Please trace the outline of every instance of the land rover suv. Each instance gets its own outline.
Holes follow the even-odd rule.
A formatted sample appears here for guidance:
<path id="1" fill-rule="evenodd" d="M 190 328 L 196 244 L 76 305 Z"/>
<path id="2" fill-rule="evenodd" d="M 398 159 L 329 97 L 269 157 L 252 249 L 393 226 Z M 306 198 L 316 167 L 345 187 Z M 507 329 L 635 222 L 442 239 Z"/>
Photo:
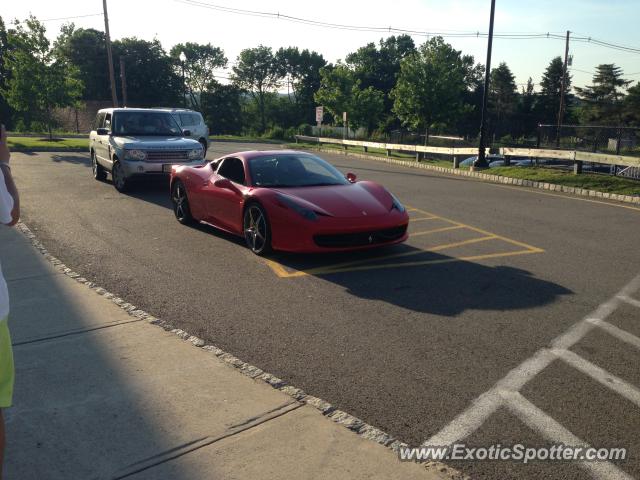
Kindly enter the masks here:
<path id="1" fill-rule="evenodd" d="M 204 147 L 196 140 L 189 138 L 191 132 L 180 127 L 170 112 L 151 109 L 110 108 L 100 110 L 97 115 L 93 129 L 90 134 L 90 151 L 94 178 L 101 181 L 105 180 L 107 173 L 111 173 L 114 187 L 121 192 L 127 191 L 134 179 L 146 178 L 169 175 L 173 164 L 197 165 L 204 162 Z"/>
<path id="2" fill-rule="evenodd" d="M 200 113 L 196 111 L 188 109 L 180 108 L 169 109 L 159 108 L 158 110 L 170 112 L 179 125 L 185 130 L 188 130 L 190 133 L 189 137 L 200 142 L 203 147 L 205 155 L 210 144 L 209 137 L 209 129 Z"/>

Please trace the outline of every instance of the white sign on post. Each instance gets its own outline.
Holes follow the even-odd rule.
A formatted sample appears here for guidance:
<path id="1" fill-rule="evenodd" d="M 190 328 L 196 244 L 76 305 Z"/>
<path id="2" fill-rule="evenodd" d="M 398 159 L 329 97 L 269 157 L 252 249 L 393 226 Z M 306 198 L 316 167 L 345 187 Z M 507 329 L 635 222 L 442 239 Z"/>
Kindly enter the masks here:
<path id="1" fill-rule="evenodd" d="M 320 106 L 316 107 L 316 121 L 318 124 L 322 123 L 324 113 L 323 110 L 323 106 Z"/>

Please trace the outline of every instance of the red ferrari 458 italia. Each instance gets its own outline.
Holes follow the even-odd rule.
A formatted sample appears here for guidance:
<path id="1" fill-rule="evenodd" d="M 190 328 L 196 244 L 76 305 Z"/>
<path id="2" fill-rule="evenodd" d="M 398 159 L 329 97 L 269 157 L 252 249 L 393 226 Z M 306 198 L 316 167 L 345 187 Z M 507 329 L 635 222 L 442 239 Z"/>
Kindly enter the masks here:
<path id="1" fill-rule="evenodd" d="M 402 242 L 407 239 L 408 213 L 398 199 L 381 185 L 368 181 L 357 181 L 353 173 L 345 176 L 329 163 L 310 153 L 295 151 L 251 151 L 232 154 L 200 166 L 173 166 L 170 180 L 171 198 L 177 220 L 184 224 L 199 221 L 245 238 L 248 247 L 258 255 L 267 254 L 271 249 L 292 252 L 320 252 L 362 249 Z"/>

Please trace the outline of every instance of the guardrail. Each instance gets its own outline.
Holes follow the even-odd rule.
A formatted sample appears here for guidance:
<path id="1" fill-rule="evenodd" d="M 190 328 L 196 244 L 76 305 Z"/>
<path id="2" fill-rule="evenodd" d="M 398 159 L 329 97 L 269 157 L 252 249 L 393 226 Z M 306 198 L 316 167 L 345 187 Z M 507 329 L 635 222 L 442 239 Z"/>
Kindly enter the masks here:
<path id="1" fill-rule="evenodd" d="M 499 150 L 501 155 L 505 156 L 505 165 L 509 165 L 511 157 L 524 157 L 538 159 L 557 159 L 570 161 L 574 163 L 574 173 L 578 174 L 582 172 L 582 163 L 586 162 L 633 167 L 640 167 L 640 158 L 636 157 L 604 154 L 567 150 L 539 149 L 519 148 L 504 147 Z M 459 168 L 460 156 L 478 155 L 478 148 L 472 147 L 441 147 L 373 142 L 295 135 L 296 144 L 300 141 L 319 144 L 329 144 L 344 145 L 345 152 L 349 146 L 362 147 L 366 153 L 370 147 L 385 150 L 388 157 L 392 151 L 415 153 L 418 161 L 420 153 L 430 153 L 449 156 L 453 157 L 453 168 Z M 488 146 L 484 152 L 489 153 Z"/>

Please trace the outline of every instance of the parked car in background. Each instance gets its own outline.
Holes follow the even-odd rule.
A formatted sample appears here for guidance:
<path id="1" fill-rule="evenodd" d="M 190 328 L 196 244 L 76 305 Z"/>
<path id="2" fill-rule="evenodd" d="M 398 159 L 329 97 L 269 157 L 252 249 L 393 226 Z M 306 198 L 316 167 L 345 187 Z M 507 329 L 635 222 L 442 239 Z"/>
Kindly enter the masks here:
<path id="1" fill-rule="evenodd" d="M 491 154 L 486 157 L 489 164 L 489 168 L 492 168 L 505 166 L 505 157 L 501 155 Z M 529 159 L 512 159 L 510 162 L 510 166 L 532 166 L 533 162 Z M 466 159 L 460 162 L 460 166 L 464 166 L 468 167 L 472 166 L 477 159 L 477 155 Z"/>
<path id="2" fill-rule="evenodd" d="M 202 116 L 199 112 L 188 109 L 177 108 L 171 109 L 158 108 L 157 110 L 160 110 L 170 112 L 182 129 L 191 131 L 189 137 L 197 141 L 202 145 L 205 156 L 209 146 L 209 129 Z"/>
<path id="3" fill-rule="evenodd" d="M 108 171 L 112 175 L 114 187 L 121 192 L 127 191 L 133 179 L 154 177 L 170 175 L 172 164 L 193 165 L 201 165 L 204 161 L 204 151 L 202 145 L 190 137 L 191 132 L 182 129 L 170 112 L 152 109 L 108 108 L 99 111 L 90 135 L 90 151 L 93 175 L 96 180 L 105 181 Z"/>

